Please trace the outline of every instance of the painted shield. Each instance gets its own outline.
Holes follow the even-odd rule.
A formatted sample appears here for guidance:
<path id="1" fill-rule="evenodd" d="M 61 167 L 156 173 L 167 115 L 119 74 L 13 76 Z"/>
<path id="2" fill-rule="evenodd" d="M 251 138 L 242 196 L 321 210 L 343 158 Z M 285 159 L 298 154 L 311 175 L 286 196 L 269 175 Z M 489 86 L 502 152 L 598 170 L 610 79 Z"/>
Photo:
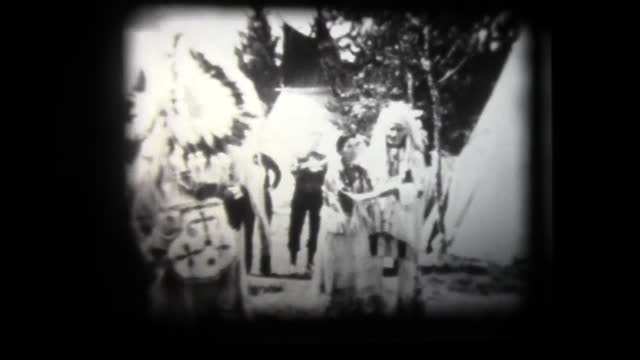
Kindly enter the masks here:
<path id="1" fill-rule="evenodd" d="M 181 208 L 182 220 L 182 230 L 169 247 L 168 256 L 177 274 L 187 281 L 207 281 L 215 279 L 237 259 L 238 250 L 235 238 L 236 233 L 228 224 L 227 218 L 221 199 L 211 199 L 203 202 L 195 202 Z"/>

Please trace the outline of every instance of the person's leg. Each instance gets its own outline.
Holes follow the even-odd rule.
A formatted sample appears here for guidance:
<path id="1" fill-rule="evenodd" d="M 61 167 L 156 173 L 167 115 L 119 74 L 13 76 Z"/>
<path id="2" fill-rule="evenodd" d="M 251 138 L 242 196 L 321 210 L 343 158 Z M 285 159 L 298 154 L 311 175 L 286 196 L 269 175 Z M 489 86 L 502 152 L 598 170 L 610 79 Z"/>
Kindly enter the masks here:
<path id="1" fill-rule="evenodd" d="M 224 204 L 229 224 L 233 230 L 239 231 L 244 226 L 245 242 L 245 249 L 244 253 L 247 273 L 251 271 L 253 225 L 255 218 L 251 205 L 248 192 L 245 188 L 242 188 L 243 197 L 236 199 L 225 199 Z"/>
<path id="2" fill-rule="evenodd" d="M 251 272 L 252 263 L 253 255 L 253 235 L 255 219 L 256 217 L 251 206 L 250 200 L 246 197 L 247 200 L 245 204 L 243 222 L 245 230 L 245 255 L 246 269 L 247 273 Z"/>
<path id="3" fill-rule="evenodd" d="M 398 278 L 398 314 L 401 316 L 413 317 L 420 314 L 421 310 L 420 302 L 419 273 L 417 265 L 413 260 L 406 261 L 400 261 L 400 264 Z"/>
<path id="4" fill-rule="evenodd" d="M 429 237 L 428 239 L 426 252 L 428 253 L 426 254 L 431 254 L 433 250 L 432 244 L 439 232 L 438 224 L 436 223 L 433 227 Z"/>
<path id="5" fill-rule="evenodd" d="M 265 275 L 271 274 L 271 265 L 270 248 L 270 244 L 266 235 L 263 226 L 259 227 L 261 246 L 260 272 Z M 267 217 L 270 223 L 273 215 L 273 213 L 271 198 L 269 192 L 265 188 L 265 202 Z"/>
<path id="6" fill-rule="evenodd" d="M 261 251 L 260 258 L 260 271 L 262 275 L 267 275 L 271 274 L 271 264 L 270 249 L 270 245 L 263 226 L 262 224 L 259 224 L 259 230 Z"/>
<path id="7" fill-rule="evenodd" d="M 358 292 L 357 297 L 361 312 L 365 314 L 374 314 L 378 315 L 382 314 L 384 307 L 384 287 L 383 280 L 384 264 L 382 250 L 384 242 L 384 233 L 376 231 L 368 235 L 363 235 L 361 242 L 355 244 L 358 248 L 362 264 L 358 264 L 357 277 L 358 275 Z M 367 237 L 369 241 L 366 241 Z"/>
<path id="8" fill-rule="evenodd" d="M 265 200 L 266 214 L 269 222 L 271 222 L 273 215 L 273 206 L 271 197 L 270 193 L 266 188 L 265 190 Z"/>
<path id="9" fill-rule="evenodd" d="M 294 193 L 291 209 L 288 246 L 290 254 L 290 261 L 292 265 L 296 265 L 297 259 L 297 254 L 299 250 L 299 242 L 302 229 L 304 222 L 304 218 L 306 214 L 305 203 L 307 199 L 305 196 L 298 193 Z"/>
<path id="10" fill-rule="evenodd" d="M 322 205 L 322 194 L 318 193 L 313 196 L 308 204 L 309 205 L 310 223 L 310 234 L 307 247 L 308 247 L 308 251 L 307 266 L 310 267 L 313 265 L 313 261 L 315 253 L 317 246 L 317 241 L 320 225 L 320 212 Z"/>

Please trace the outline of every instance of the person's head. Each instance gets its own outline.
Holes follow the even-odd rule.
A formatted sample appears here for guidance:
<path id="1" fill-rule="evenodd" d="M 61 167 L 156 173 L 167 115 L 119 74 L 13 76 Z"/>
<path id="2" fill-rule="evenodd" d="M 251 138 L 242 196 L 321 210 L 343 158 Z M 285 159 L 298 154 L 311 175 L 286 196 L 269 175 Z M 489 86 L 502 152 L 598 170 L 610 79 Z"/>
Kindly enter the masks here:
<path id="1" fill-rule="evenodd" d="M 410 104 L 396 101 L 388 104 L 382 109 L 380 113 L 372 134 L 372 142 L 376 147 L 383 143 L 387 147 L 391 146 L 396 147 L 404 147 L 409 146 L 421 151 L 424 149 L 426 135 L 422 127 L 420 117 L 423 112 L 413 108 Z"/>
<path id="2" fill-rule="evenodd" d="M 356 137 L 353 135 L 341 135 L 338 139 L 336 144 L 337 152 L 341 155 L 342 159 L 348 163 L 351 163 L 355 158 L 357 154 L 357 150 Z"/>
<path id="3" fill-rule="evenodd" d="M 408 131 L 405 125 L 402 121 L 393 121 L 390 126 L 386 135 L 386 141 L 388 146 L 396 147 L 400 147 L 405 143 Z"/>

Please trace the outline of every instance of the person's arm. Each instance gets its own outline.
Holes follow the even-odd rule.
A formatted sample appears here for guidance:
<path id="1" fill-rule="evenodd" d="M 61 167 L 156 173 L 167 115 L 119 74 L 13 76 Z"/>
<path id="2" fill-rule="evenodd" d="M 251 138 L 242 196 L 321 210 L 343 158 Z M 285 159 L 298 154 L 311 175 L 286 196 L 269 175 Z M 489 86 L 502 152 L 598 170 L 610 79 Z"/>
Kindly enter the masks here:
<path id="1" fill-rule="evenodd" d="M 338 198 L 338 194 L 342 184 L 335 173 L 330 173 L 328 178 L 325 181 L 323 187 L 323 200 L 327 208 L 330 212 L 323 223 L 328 232 L 337 233 L 344 233 L 348 218 L 341 206 Z"/>
<path id="2" fill-rule="evenodd" d="M 370 200 L 378 197 L 393 196 L 399 197 L 399 188 L 401 184 L 401 179 L 397 176 L 391 178 L 386 182 L 382 184 L 368 192 L 364 193 L 343 192 L 352 199 L 357 202 L 361 201 Z"/>
<path id="3" fill-rule="evenodd" d="M 296 161 L 294 166 L 299 170 L 305 169 L 314 172 L 322 171 L 326 167 L 328 163 L 327 157 L 323 155 L 316 152 L 312 152 L 304 155 L 300 155 L 296 157 Z"/>
<path id="4" fill-rule="evenodd" d="M 315 152 L 314 154 L 318 162 L 318 167 L 319 165 L 321 169 L 320 171 L 325 173 L 326 174 L 328 167 L 328 158 L 326 155 Z"/>
<path id="5" fill-rule="evenodd" d="M 274 179 L 272 187 L 273 189 L 277 188 L 281 179 L 281 172 L 278 165 L 277 164 L 272 158 L 264 154 L 262 154 L 262 160 L 263 164 L 267 170 L 272 170 L 274 174 L 275 179 Z"/>
<path id="6" fill-rule="evenodd" d="M 355 193 L 344 191 L 343 193 L 353 200 L 357 202 L 363 202 L 361 201 L 371 200 L 376 198 L 390 196 L 394 196 L 399 197 L 399 192 L 398 188 L 394 186 L 395 187 L 389 188 L 378 189 L 367 193 Z"/>
<path id="7" fill-rule="evenodd" d="M 336 212 L 336 213 L 343 214 L 338 197 L 338 192 L 342 190 L 343 185 L 338 178 L 336 174 L 332 172 L 325 179 L 323 186 L 323 199 L 326 205 Z"/>
<path id="8" fill-rule="evenodd" d="M 272 236 L 270 223 L 267 216 L 266 207 L 264 193 L 265 195 L 264 182 L 253 177 L 248 177 L 244 179 L 242 186 L 243 185 L 247 192 L 247 196 L 252 209 L 258 220 L 264 230 L 264 233 L 267 238 L 268 243 L 271 243 Z"/>
<path id="9" fill-rule="evenodd" d="M 410 160 L 410 165 L 406 172 L 402 183 L 399 187 L 400 192 L 399 200 L 404 204 L 408 205 L 414 202 L 419 198 L 423 198 L 429 187 L 429 177 L 431 172 L 424 161 L 422 154 L 418 152 L 414 152 Z"/>
<path id="10" fill-rule="evenodd" d="M 373 189 L 372 181 L 371 180 L 367 173 L 363 169 L 364 174 L 363 174 L 365 185 L 367 189 Z"/>
<path id="11" fill-rule="evenodd" d="M 290 170 L 292 175 L 295 177 L 297 177 L 298 173 L 301 169 L 302 167 L 301 162 L 302 158 L 296 158 L 296 159 L 292 165 Z"/>
<path id="12" fill-rule="evenodd" d="M 322 160 L 322 170 L 321 170 L 323 177 L 326 176 L 326 175 L 328 171 L 328 159 L 326 158 Z"/>

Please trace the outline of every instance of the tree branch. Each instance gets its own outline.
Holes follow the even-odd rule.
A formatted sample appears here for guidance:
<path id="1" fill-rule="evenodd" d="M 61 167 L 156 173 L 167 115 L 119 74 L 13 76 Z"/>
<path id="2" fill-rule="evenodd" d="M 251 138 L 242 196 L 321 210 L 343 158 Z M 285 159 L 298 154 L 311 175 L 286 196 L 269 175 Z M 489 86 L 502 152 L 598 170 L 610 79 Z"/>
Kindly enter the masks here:
<path id="1" fill-rule="evenodd" d="M 460 68 L 471 56 L 472 55 L 468 55 L 462 59 L 453 69 L 447 71 L 444 76 L 437 81 L 438 84 L 442 83 L 448 79 L 456 73 Z"/>
<path id="2" fill-rule="evenodd" d="M 454 44 L 451 47 L 449 51 L 445 57 L 440 61 L 438 65 L 446 63 L 461 43 L 461 38 L 458 38 Z M 439 60 L 437 59 L 434 62 Z"/>

